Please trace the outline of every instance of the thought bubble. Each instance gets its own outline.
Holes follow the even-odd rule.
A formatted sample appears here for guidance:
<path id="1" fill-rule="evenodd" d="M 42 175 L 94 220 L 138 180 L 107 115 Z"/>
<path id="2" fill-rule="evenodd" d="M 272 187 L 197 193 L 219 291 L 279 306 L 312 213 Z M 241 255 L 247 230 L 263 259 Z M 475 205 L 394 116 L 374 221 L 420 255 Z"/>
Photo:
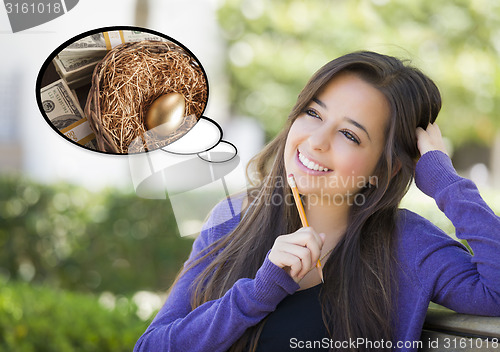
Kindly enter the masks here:
<path id="1" fill-rule="evenodd" d="M 229 194 L 239 192 L 245 187 L 245 179 L 236 148 L 231 142 L 224 140 L 222 128 L 212 119 L 203 115 L 208 99 L 208 80 L 201 64 L 189 50 L 171 38 L 156 32 L 135 27 L 106 27 L 84 33 L 65 42 L 50 55 L 42 67 L 37 80 L 37 100 L 40 111 L 51 128 L 70 142 L 87 149 L 106 154 L 124 155 L 128 158 L 131 178 L 137 196 L 150 199 L 169 199 L 182 237 L 199 231 L 203 219 L 213 206 L 223 199 L 228 199 Z M 155 62 L 148 65 L 147 60 L 151 53 L 156 53 L 165 58 L 173 58 L 185 62 L 194 74 L 189 76 L 183 72 L 174 72 L 158 63 L 159 58 L 155 56 Z M 125 68 L 129 69 L 120 81 L 117 77 Z M 131 63 L 137 66 L 130 68 L 120 66 L 120 70 L 116 69 L 117 65 L 127 65 Z M 226 178 L 239 181 L 226 182 Z M 106 71 L 113 66 L 113 72 Z M 156 69 L 162 72 L 149 72 Z"/>
<path id="2" fill-rule="evenodd" d="M 202 65 L 190 50 L 174 39 L 163 34 L 143 28 L 124 26 L 100 28 L 83 33 L 68 40 L 53 51 L 42 66 L 37 79 L 37 100 L 40 111 L 47 122 L 56 132 L 67 140 L 83 148 L 109 154 L 125 154 L 146 152 L 165 147 L 177 141 L 194 127 L 202 116 L 208 100 L 208 80 Z M 141 137 L 146 143 L 137 143 Z"/>

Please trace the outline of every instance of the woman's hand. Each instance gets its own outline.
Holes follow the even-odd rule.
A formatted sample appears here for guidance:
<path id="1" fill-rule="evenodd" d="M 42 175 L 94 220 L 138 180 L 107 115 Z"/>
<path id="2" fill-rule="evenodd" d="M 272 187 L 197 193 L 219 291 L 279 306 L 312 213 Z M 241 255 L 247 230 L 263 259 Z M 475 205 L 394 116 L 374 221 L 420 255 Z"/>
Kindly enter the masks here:
<path id="1" fill-rule="evenodd" d="M 421 155 L 424 155 L 426 152 L 434 150 L 439 150 L 447 154 L 446 148 L 439 128 L 437 124 L 433 124 L 429 123 L 429 124 L 425 130 L 420 127 L 416 128 L 417 141 L 417 145 Z"/>
<path id="2" fill-rule="evenodd" d="M 297 284 L 316 264 L 320 256 L 322 247 L 325 239 L 325 233 L 317 234 L 312 227 L 304 227 L 291 234 L 279 236 L 276 240 L 269 254 L 269 260 L 280 268 L 284 268 Z"/>

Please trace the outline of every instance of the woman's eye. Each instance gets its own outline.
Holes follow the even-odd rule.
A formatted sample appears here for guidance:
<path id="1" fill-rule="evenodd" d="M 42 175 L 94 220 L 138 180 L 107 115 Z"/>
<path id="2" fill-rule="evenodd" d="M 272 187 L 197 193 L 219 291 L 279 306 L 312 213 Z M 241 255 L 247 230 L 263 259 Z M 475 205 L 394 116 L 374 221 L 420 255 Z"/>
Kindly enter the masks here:
<path id="1" fill-rule="evenodd" d="M 358 138 L 355 135 L 348 131 L 344 130 L 340 131 L 345 137 L 358 145 L 360 144 L 360 142 Z"/>
<path id="2" fill-rule="evenodd" d="M 321 119 L 320 115 L 313 109 L 307 109 L 306 108 L 305 113 L 308 115 L 315 118 Z"/>

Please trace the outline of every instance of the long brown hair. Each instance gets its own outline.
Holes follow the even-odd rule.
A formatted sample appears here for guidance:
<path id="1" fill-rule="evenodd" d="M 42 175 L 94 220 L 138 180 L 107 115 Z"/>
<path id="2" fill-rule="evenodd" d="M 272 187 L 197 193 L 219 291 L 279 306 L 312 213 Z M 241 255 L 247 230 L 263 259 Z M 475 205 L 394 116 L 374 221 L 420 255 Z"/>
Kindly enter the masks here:
<path id="1" fill-rule="evenodd" d="M 276 199 L 290 199 L 290 190 L 286 185 L 276 186 L 275 180 L 286 180 L 283 156 L 285 143 L 289 129 L 295 120 L 333 77 L 339 73 L 349 71 L 371 84 L 384 94 L 390 106 L 390 118 L 385 131 L 386 144 L 375 170 L 378 181 L 378 187 L 365 187 L 360 192 L 365 200 L 360 204 L 354 203 L 350 209 L 348 225 L 342 240 L 338 243 L 324 266 L 325 281 L 320 293 L 324 322 L 331 338 L 338 341 L 360 338 L 366 338 L 372 341 L 391 341 L 395 320 L 394 310 L 397 287 L 395 280 L 395 233 L 399 203 L 411 184 L 416 160 L 419 156 L 415 131 L 418 126 L 425 128 L 429 122 L 434 122 L 441 107 L 441 97 L 438 89 L 434 83 L 417 69 L 396 58 L 375 53 L 363 51 L 345 55 L 328 63 L 315 73 L 301 92 L 282 131 L 248 165 L 252 185 L 248 193 L 249 205 L 243 218 L 233 231 L 212 245 L 209 252 L 190 265 L 194 265 L 207 256 L 217 254 L 214 259 L 196 279 L 192 303 L 193 309 L 208 301 L 222 297 L 240 277 L 253 278 L 263 262 L 267 253 L 278 236 L 296 231 L 301 226 L 295 206 L 284 201 L 276 203 Z M 231 347 L 230 351 L 255 350 L 265 319 L 250 329 Z"/>

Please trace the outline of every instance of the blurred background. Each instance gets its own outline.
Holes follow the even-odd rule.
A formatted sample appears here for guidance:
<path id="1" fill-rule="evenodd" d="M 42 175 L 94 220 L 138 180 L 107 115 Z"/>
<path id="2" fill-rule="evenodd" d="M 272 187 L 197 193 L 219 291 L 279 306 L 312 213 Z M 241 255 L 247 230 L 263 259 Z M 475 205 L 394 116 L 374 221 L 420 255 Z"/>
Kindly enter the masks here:
<path id="1" fill-rule="evenodd" d="M 224 129 L 224 139 L 236 144 L 243 164 L 277 133 L 284 122 L 299 92 L 309 77 L 327 61 L 350 51 L 368 49 L 409 60 L 432 78 L 441 89 L 444 107 L 438 119 L 455 166 L 460 174 L 475 181 L 483 196 L 496 213 L 500 213 L 500 3 L 495 0 L 406 1 L 402 0 L 347 0 L 314 1 L 284 0 L 272 2 L 261 0 L 131 0 L 113 1 L 81 0 L 73 10 L 55 20 L 31 29 L 13 34 L 5 11 L 0 10 L 0 43 L 3 54 L 0 75 L 0 351 L 129 351 L 165 300 L 167 290 L 189 253 L 194 237 L 181 237 L 169 200 L 140 198 L 135 194 L 126 157 L 98 154 L 73 145 L 54 132 L 41 115 L 36 103 L 35 81 L 43 62 L 63 42 L 85 31 L 110 25 L 133 25 L 153 29 L 178 40 L 191 50 L 203 64 L 209 80 L 210 94 L 205 115 L 217 121 Z M 453 237 L 454 228 L 429 198 L 412 187 L 402 205 L 430 219 Z"/>

